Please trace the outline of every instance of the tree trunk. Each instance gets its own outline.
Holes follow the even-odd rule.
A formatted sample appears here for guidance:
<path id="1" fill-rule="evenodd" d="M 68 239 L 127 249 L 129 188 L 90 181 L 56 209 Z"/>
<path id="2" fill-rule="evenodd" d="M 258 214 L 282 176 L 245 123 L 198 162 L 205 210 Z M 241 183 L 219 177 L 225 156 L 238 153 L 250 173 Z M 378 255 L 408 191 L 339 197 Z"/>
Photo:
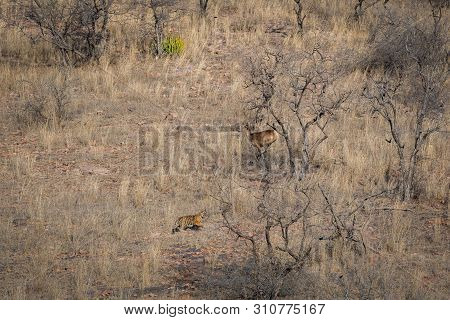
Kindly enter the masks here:
<path id="1" fill-rule="evenodd" d="M 306 17 L 306 15 L 303 15 L 303 9 L 302 0 L 294 0 L 296 4 L 295 12 L 296 14 L 297 25 L 298 29 L 298 33 L 302 33 L 303 31 L 303 24 L 304 20 Z"/>
<path id="2" fill-rule="evenodd" d="M 408 175 L 408 171 L 407 167 L 408 167 L 405 162 L 403 155 L 399 155 L 400 175 L 400 180 L 398 184 L 398 190 L 401 201 L 405 201 L 406 187 L 406 183 Z"/>
<path id="3" fill-rule="evenodd" d="M 162 47 L 163 33 L 161 24 L 159 20 L 157 19 L 155 19 L 155 37 L 156 49 L 156 53 L 157 57 L 160 57 L 162 54 Z"/>
<path id="4" fill-rule="evenodd" d="M 289 163 L 289 167 L 290 171 L 289 172 L 291 177 L 295 174 L 296 170 L 296 166 L 294 153 L 294 149 L 291 142 L 290 141 L 286 139 L 286 143 L 288 151 L 288 155 L 289 159 L 288 158 Z"/>
<path id="5" fill-rule="evenodd" d="M 354 17 L 355 21 L 359 21 L 360 18 L 363 14 L 363 8 L 362 8 L 364 0 L 358 0 L 358 1 L 354 8 Z"/>
<path id="6" fill-rule="evenodd" d="M 291 177 L 295 175 L 296 169 L 294 147 L 289 136 L 289 134 L 286 128 L 284 127 L 279 119 L 275 117 L 277 121 L 279 125 L 280 123 L 281 131 L 277 131 L 284 139 L 288 153 L 289 171 Z"/>
<path id="7" fill-rule="evenodd" d="M 403 199 L 404 201 L 408 201 L 412 198 L 413 190 L 413 171 L 410 169 L 407 174 L 406 179 L 406 181 L 404 181 Z"/>
<path id="8" fill-rule="evenodd" d="M 404 185 L 403 192 L 402 196 L 404 201 L 409 201 L 413 197 L 414 193 L 414 180 L 418 155 L 425 138 L 422 134 L 424 117 L 425 116 L 426 102 L 424 102 L 425 105 L 421 108 L 417 114 L 415 133 L 414 149 L 412 151 L 409 161 L 409 166 L 403 181 Z"/>
<path id="9" fill-rule="evenodd" d="M 302 140 L 302 154 L 301 173 L 301 177 L 299 178 L 303 179 L 305 177 L 309 170 L 309 166 L 310 160 L 308 150 L 308 138 L 306 128 L 304 131 L 303 129 Z"/>
<path id="10" fill-rule="evenodd" d="M 204 17 L 206 14 L 208 3 L 209 0 L 199 0 L 200 10 L 201 13 Z"/>
<path id="11" fill-rule="evenodd" d="M 265 229 L 265 236 L 268 253 L 270 259 L 272 259 L 274 254 L 273 247 L 271 242 L 271 238 L 270 231 L 272 227 L 271 223 L 269 218 L 267 218 Z"/>
<path id="12" fill-rule="evenodd" d="M 294 269 L 291 267 L 286 267 L 278 276 L 276 280 L 270 293 L 269 298 L 270 300 L 274 300 L 278 298 L 279 294 L 280 291 L 285 279 L 290 273 Z"/>
<path id="13" fill-rule="evenodd" d="M 404 198 L 405 202 L 411 199 L 414 195 L 414 181 L 417 162 L 418 156 L 417 158 L 418 150 L 414 150 L 413 154 L 411 157 L 409 168 L 405 183 Z"/>

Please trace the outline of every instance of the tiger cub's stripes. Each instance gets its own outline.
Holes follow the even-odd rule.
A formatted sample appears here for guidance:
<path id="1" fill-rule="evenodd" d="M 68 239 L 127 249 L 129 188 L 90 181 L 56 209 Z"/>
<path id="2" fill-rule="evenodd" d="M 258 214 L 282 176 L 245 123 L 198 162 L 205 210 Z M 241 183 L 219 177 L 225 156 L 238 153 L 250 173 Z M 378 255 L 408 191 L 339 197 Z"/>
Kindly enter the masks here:
<path id="1" fill-rule="evenodd" d="M 206 210 L 204 210 L 194 215 L 190 215 L 179 217 L 175 223 L 175 224 L 172 229 L 172 233 L 179 232 L 177 231 L 188 229 L 198 229 L 204 226 L 202 224 L 202 219 Z"/>

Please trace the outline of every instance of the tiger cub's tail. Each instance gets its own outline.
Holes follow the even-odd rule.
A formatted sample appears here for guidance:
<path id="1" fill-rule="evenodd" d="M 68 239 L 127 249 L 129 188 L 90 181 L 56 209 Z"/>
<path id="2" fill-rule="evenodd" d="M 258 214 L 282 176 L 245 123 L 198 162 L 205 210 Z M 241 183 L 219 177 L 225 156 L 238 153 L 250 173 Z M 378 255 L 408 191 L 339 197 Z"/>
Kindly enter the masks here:
<path id="1" fill-rule="evenodd" d="M 174 234 L 174 233 L 179 231 L 180 228 L 179 219 L 178 219 L 172 229 L 172 234 Z"/>

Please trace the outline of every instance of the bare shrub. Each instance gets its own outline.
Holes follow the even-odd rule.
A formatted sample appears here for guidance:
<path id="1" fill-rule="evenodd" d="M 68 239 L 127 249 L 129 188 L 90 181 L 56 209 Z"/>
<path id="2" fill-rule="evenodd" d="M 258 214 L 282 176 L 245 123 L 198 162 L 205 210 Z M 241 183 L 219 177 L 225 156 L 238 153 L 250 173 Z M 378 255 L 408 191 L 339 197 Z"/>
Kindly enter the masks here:
<path id="1" fill-rule="evenodd" d="M 79 65 L 86 62 L 98 60 L 102 55 L 109 36 L 109 24 L 112 8 L 113 0 L 66 1 L 36 0 L 31 1 L 25 1 L 21 4 L 22 8 L 21 12 L 23 16 L 15 19 L 12 23 L 16 25 L 34 41 L 44 41 L 52 44 L 59 54 L 61 61 L 64 65 Z"/>
<path id="2" fill-rule="evenodd" d="M 163 46 L 163 42 L 165 38 L 166 34 L 165 30 L 167 23 L 177 18 L 178 14 L 184 8 L 181 5 L 182 2 L 178 0 L 136 0 L 135 5 L 137 6 L 137 10 L 149 10 L 152 20 L 151 32 L 153 39 L 154 49 L 154 53 L 156 57 L 161 57 L 164 53 Z"/>
<path id="3" fill-rule="evenodd" d="M 245 298 L 258 299 L 274 299 L 280 296 L 281 290 L 285 288 L 286 280 L 307 271 L 324 240 L 332 247 L 337 246 L 340 250 L 334 250 L 338 256 L 333 257 L 343 269 L 348 264 L 347 260 L 356 257 L 364 257 L 366 253 L 366 246 L 361 229 L 369 218 L 363 214 L 364 206 L 384 193 L 380 192 L 363 198 L 357 197 L 344 208 L 339 208 L 326 191 L 320 187 L 305 187 L 306 183 L 295 180 L 273 178 L 267 175 L 257 188 L 248 191 L 250 197 L 255 198 L 255 204 L 249 212 L 236 212 L 233 206 L 233 199 L 229 196 L 230 192 L 225 188 L 211 196 L 221 202 L 221 211 L 224 227 L 232 234 L 241 239 L 247 244 L 248 258 L 236 273 L 242 273 L 239 277 L 248 278 L 244 285 L 241 293 Z M 232 181 L 230 188 L 239 183 Z M 250 220 L 243 223 L 243 216 Z"/>
<path id="4" fill-rule="evenodd" d="M 373 67 L 381 64 L 384 70 L 370 72 L 368 83 L 364 91 L 364 95 L 372 104 L 372 112 L 382 117 L 387 125 L 391 139 L 386 140 L 395 146 L 400 174 L 400 179 L 398 183 L 398 190 L 402 200 L 408 200 L 414 196 L 417 165 L 420 160 L 421 154 L 427 142 L 432 134 L 439 131 L 444 121 L 448 60 L 446 27 L 447 21 L 431 7 L 433 13 L 432 18 L 422 22 L 390 16 L 389 22 L 383 24 L 383 34 L 388 35 L 389 40 L 375 43 L 373 57 L 379 54 L 380 60 L 369 61 Z M 397 37 L 396 30 L 401 30 L 401 38 Z"/>
<path id="5" fill-rule="evenodd" d="M 395 68 L 399 69 L 406 68 L 418 58 L 430 60 L 427 56 L 431 53 L 433 57 L 437 57 L 433 50 L 438 49 L 438 54 L 442 56 L 442 49 L 447 41 L 446 31 L 448 27 L 448 23 L 445 18 L 446 8 L 443 3 L 436 4 L 433 0 L 429 2 L 423 1 L 413 1 L 411 5 L 403 6 L 394 2 L 390 2 L 388 7 L 377 17 L 378 21 L 370 29 L 368 52 L 364 58 L 360 63 L 360 67 L 367 69 L 382 68 L 391 70 Z M 420 15 L 421 11 L 430 13 L 425 18 Z"/>
<path id="6" fill-rule="evenodd" d="M 47 125 L 53 128 L 61 126 L 62 121 L 67 120 L 69 116 L 69 108 L 72 98 L 72 82 L 67 71 L 60 71 L 55 76 L 47 77 L 43 79 L 32 81 L 23 81 L 21 91 L 19 94 L 18 108 L 15 114 L 17 123 L 19 127 L 27 127 L 37 125 Z"/>
<path id="7" fill-rule="evenodd" d="M 271 183 L 265 183 L 260 191 L 262 194 L 258 205 L 251 214 L 256 223 L 249 229 L 236 222 L 232 210 L 232 200 L 222 195 L 216 197 L 222 204 L 221 213 L 225 227 L 239 238 L 248 242 L 251 252 L 250 269 L 248 273 L 252 280 L 246 290 L 252 299 L 276 299 L 288 274 L 300 271 L 308 260 L 312 249 L 311 226 L 308 214 L 310 199 L 306 191 L 298 188 L 295 184 Z"/>
<path id="8" fill-rule="evenodd" d="M 248 64 L 249 76 L 247 87 L 252 89 L 255 93 L 248 106 L 252 113 L 256 123 L 263 122 L 275 129 L 284 140 L 288 154 L 291 176 L 298 172 L 295 157 L 297 153 L 301 154 L 300 178 L 304 178 L 309 171 L 311 162 L 314 158 L 317 148 L 329 137 L 326 128 L 330 121 L 336 118 L 336 113 L 349 96 L 349 92 L 340 92 L 332 85 L 337 79 L 337 74 L 333 68 L 333 60 L 325 56 L 320 49 L 316 48 L 309 52 L 305 51 L 298 53 L 287 54 L 280 52 L 274 52 L 266 51 L 260 59 L 250 59 Z M 299 142 L 294 138 L 295 132 L 300 132 Z"/>
<path id="9" fill-rule="evenodd" d="M 333 201 L 328 191 L 326 191 L 319 185 L 320 194 L 323 198 L 323 203 L 325 204 L 324 213 L 330 216 L 331 226 L 327 226 L 324 234 L 320 236 L 319 240 L 328 241 L 328 250 L 332 249 L 338 243 L 345 249 L 354 253 L 359 256 L 367 253 L 367 249 L 363 234 L 361 230 L 367 219 L 362 213 L 369 202 L 374 200 L 385 194 L 385 190 L 364 197 L 358 196 L 360 197 L 355 196 L 351 203 L 346 203 L 345 208 L 340 208 L 336 205 L 336 201 Z M 344 265 L 342 256 L 341 255 L 338 259 L 342 265 Z M 342 248 L 340 253 L 342 255 Z"/>

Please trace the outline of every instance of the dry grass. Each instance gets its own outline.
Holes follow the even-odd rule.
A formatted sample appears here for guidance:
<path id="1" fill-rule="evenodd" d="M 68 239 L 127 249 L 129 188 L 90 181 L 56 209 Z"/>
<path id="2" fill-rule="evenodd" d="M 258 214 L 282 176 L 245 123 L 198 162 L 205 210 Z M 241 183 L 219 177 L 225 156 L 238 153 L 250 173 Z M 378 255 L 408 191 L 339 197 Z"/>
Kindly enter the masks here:
<path id="1" fill-rule="evenodd" d="M 225 278 L 232 275 L 238 284 L 245 273 L 247 254 L 246 247 L 221 228 L 218 202 L 209 196 L 220 185 L 230 185 L 229 175 L 205 175 L 195 170 L 182 174 L 141 175 L 139 169 L 139 128 L 150 126 L 173 129 L 180 125 L 194 126 L 243 123 L 248 93 L 244 87 L 243 59 L 264 47 L 283 47 L 292 50 L 308 49 L 317 44 L 327 47 L 329 55 L 354 57 L 365 52 L 370 25 L 375 21 L 375 14 L 368 13 L 359 25 L 349 21 L 354 1 L 314 1 L 307 5 L 306 29 L 302 37 L 296 34 L 292 1 L 229 1 L 212 1 L 207 19 L 190 13 L 170 24 L 173 34 L 180 34 L 187 44 L 185 53 L 179 57 L 155 59 L 141 47 L 147 45 L 139 36 L 143 26 L 139 19 L 119 17 L 112 23 L 111 44 L 100 62 L 65 71 L 71 80 L 66 118 L 58 126 L 42 123 L 25 125 L 17 121 L 17 111 L 34 92 L 44 92 L 43 78 L 59 81 L 54 50 L 46 43 L 32 44 L 22 33 L 0 25 L 0 177 L 0 218 L 0 297 L 7 299 L 211 298 L 208 287 L 219 298 L 239 298 L 247 296 Z M 283 288 L 282 296 L 292 298 L 414 299 L 431 298 L 448 299 L 448 179 L 449 157 L 448 133 L 446 129 L 429 140 L 419 167 L 420 195 L 410 203 L 397 203 L 396 198 L 385 197 L 365 208 L 363 232 L 370 250 L 361 257 L 337 241 L 332 248 L 321 242 L 314 257 L 300 275 L 291 281 L 292 287 Z M 346 108 L 329 127 L 330 137 L 319 149 L 308 181 L 312 185 L 320 183 L 332 193 L 336 204 L 343 208 L 357 196 L 392 188 L 397 172 L 394 147 L 385 141 L 387 130 L 383 122 L 364 112 L 368 107 L 358 93 L 365 76 L 361 70 L 354 70 L 339 82 L 339 87 L 356 92 Z M 256 183 L 245 177 L 236 177 L 237 183 L 250 188 L 232 187 L 234 215 L 244 227 L 251 228 L 253 222 L 249 213 L 256 204 L 252 190 Z M 196 212 L 204 208 L 208 209 L 204 229 L 198 232 L 186 231 L 171 236 L 170 231 L 176 217 Z M 186 139 L 182 147 L 200 155 L 205 149 L 195 140 Z M 277 140 L 269 152 L 274 155 L 285 152 L 282 142 Z M 254 157 L 250 148 L 242 152 L 248 157 Z M 221 143 L 211 143 L 213 147 L 223 151 Z M 230 165 L 224 157 L 216 165 Z M 270 32 L 277 27 L 287 34 Z M 190 162 L 180 157 L 181 166 Z M 0 1 L 0 7 L 7 6 L 6 1 Z M 162 143 L 157 151 L 165 150 Z"/>

